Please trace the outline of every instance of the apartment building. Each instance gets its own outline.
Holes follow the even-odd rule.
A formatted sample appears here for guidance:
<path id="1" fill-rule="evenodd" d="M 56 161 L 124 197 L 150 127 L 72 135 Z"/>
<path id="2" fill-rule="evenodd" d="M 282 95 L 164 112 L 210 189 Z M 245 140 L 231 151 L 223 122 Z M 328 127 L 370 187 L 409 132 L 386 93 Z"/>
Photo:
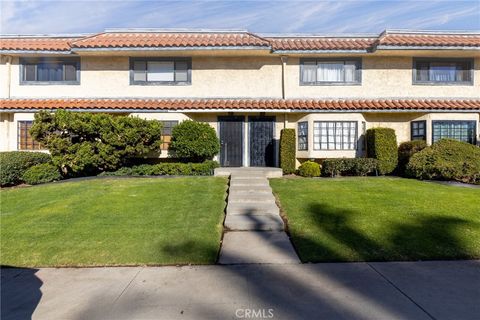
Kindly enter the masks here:
<path id="1" fill-rule="evenodd" d="M 36 111 L 66 109 L 78 112 L 103 112 L 136 116 L 164 121 L 164 143 L 161 157 L 166 157 L 171 129 L 182 120 L 189 119 L 208 123 L 216 129 L 221 142 L 221 151 L 218 158 L 222 166 L 278 166 L 278 142 L 282 128 L 295 128 L 297 136 L 297 160 L 363 156 L 365 152 L 364 135 L 368 128 L 381 126 L 395 129 L 398 142 L 421 139 L 431 143 L 443 138 L 452 138 L 475 144 L 479 141 L 480 109 L 480 32 L 385 31 L 380 34 L 336 35 L 276 35 L 254 34 L 246 31 L 170 30 L 109 30 L 96 34 L 64 35 L 0 36 L 0 151 L 25 150 L 40 150 L 41 146 L 31 139 L 28 131 Z"/>

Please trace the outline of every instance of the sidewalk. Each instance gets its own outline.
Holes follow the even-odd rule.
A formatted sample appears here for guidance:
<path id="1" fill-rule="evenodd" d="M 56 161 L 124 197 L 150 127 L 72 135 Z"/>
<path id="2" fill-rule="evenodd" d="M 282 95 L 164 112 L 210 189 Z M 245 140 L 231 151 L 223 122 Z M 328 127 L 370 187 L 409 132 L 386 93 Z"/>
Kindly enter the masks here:
<path id="1" fill-rule="evenodd" d="M 177 267 L 53 269 L 2 269 L 2 310 L 1 319 L 130 319 L 250 319 L 254 318 L 277 319 L 476 319 L 480 313 L 480 261 L 438 261 L 432 262 L 290 264 L 266 264 Z"/>

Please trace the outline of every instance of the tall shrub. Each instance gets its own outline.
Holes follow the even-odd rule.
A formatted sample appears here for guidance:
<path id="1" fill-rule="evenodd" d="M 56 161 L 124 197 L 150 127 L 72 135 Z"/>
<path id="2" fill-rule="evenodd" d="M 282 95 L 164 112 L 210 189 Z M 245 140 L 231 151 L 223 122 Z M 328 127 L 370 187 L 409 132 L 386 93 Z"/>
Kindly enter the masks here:
<path id="1" fill-rule="evenodd" d="M 396 137 L 394 129 L 388 128 L 372 128 L 367 130 L 366 134 L 367 142 L 367 154 L 369 158 L 373 158 L 378 160 L 378 172 L 383 175 L 392 173 L 398 164 L 398 150 Z"/>
<path id="2" fill-rule="evenodd" d="M 412 176 L 422 179 L 453 180 L 470 183 L 475 183 L 480 184 L 480 148 L 471 144 L 450 139 L 443 139 L 426 148 L 412 156 L 407 166 L 407 173 Z"/>
<path id="3" fill-rule="evenodd" d="M 132 158 L 145 157 L 152 152 L 159 152 L 161 140 L 161 125 L 159 121 L 141 119 L 137 117 L 119 116 L 104 114 L 82 113 L 60 110 L 54 113 L 42 112 L 35 115 L 35 120 L 31 130 L 31 135 L 51 152 L 52 162 L 62 170 L 63 174 L 71 176 L 96 174 L 106 170 L 114 170 L 129 162 Z"/>
<path id="4" fill-rule="evenodd" d="M 426 141 L 422 140 L 415 140 L 401 143 L 398 149 L 398 162 L 397 173 L 400 175 L 405 175 L 406 167 L 411 157 L 416 153 L 422 150 L 427 146 Z"/>
<path id="5" fill-rule="evenodd" d="M 284 174 L 291 174 L 295 172 L 296 152 L 295 129 L 282 129 L 280 137 L 280 165 L 282 169 Z"/>
<path id="6" fill-rule="evenodd" d="M 49 162 L 51 159 L 50 155 L 45 153 L 39 152 L 15 151 L 11 152 L 0 152 L 0 186 L 7 186 L 16 185 L 24 182 L 23 177 L 24 173 L 32 166 Z"/>
<path id="7" fill-rule="evenodd" d="M 171 143 L 169 148 L 170 156 L 176 158 L 191 162 L 202 162 L 206 160 L 211 160 L 220 150 L 220 143 L 215 131 L 209 124 L 199 122 L 195 122 L 190 120 L 187 120 L 182 122 L 173 128 Z"/>

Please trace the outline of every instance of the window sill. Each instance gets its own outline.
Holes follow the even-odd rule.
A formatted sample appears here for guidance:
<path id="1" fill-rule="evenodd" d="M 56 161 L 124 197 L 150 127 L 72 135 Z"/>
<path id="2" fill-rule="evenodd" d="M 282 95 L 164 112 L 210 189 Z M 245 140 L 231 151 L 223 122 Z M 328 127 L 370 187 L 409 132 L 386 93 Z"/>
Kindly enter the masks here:
<path id="1" fill-rule="evenodd" d="M 130 82 L 130 85 L 133 86 L 190 86 L 191 84 L 191 82 L 162 82 L 154 81 L 156 82 L 151 81 L 153 82 Z"/>
<path id="2" fill-rule="evenodd" d="M 413 82 L 412 85 L 427 86 L 473 86 L 473 82 Z"/>
<path id="3" fill-rule="evenodd" d="M 22 81 L 21 80 L 20 85 L 79 85 L 81 84 L 80 81 Z"/>
<path id="4" fill-rule="evenodd" d="M 347 83 L 341 82 L 343 83 L 334 82 L 330 82 L 312 83 L 304 83 L 300 82 L 300 86 L 361 86 L 362 84 L 361 82 L 353 83 Z"/>

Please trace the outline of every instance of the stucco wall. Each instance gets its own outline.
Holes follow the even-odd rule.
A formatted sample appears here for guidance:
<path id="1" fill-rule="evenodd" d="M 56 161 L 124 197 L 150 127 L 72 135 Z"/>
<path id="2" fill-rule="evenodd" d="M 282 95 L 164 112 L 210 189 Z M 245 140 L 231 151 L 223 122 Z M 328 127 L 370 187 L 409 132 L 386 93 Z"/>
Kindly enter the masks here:
<path id="1" fill-rule="evenodd" d="M 231 98 L 242 97 L 281 97 L 281 65 L 279 57 L 192 57 L 192 80 L 191 85 L 130 85 L 129 57 L 103 57 L 83 56 L 81 60 L 80 85 L 19 85 L 19 69 L 18 58 L 14 58 L 12 66 L 11 97 L 42 97 L 46 98 L 59 97 L 170 97 L 227 97 Z M 4 63 L 0 68 L 1 75 L 0 80 L 5 77 Z M 5 87 L 3 79 L 1 86 Z"/>
<path id="2" fill-rule="evenodd" d="M 300 58 L 296 57 L 289 57 L 286 68 L 286 82 L 285 89 L 287 98 L 346 98 L 367 97 L 371 98 L 390 97 L 445 97 L 449 98 L 458 97 L 480 97 L 480 58 L 475 58 L 474 85 L 467 86 L 460 85 L 416 85 L 412 84 L 412 70 L 413 62 L 412 57 L 406 57 L 364 56 L 362 59 L 362 81 L 361 85 L 355 85 L 341 86 L 337 85 L 305 86 L 300 85 L 300 70 L 299 68 Z"/>

